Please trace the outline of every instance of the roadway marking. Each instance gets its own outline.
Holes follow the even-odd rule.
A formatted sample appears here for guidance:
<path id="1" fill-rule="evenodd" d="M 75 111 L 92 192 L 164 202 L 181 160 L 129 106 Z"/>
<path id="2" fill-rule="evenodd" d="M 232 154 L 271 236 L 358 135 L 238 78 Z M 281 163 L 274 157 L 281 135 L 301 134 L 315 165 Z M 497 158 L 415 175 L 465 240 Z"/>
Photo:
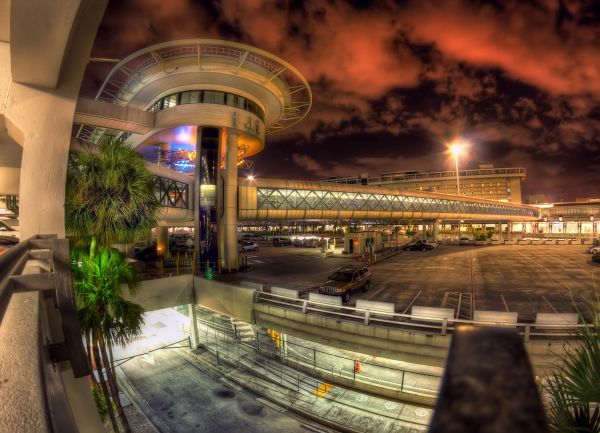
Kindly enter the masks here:
<path id="1" fill-rule="evenodd" d="M 314 395 L 318 398 L 322 398 L 328 392 L 335 387 L 334 386 L 334 385 L 326 383 L 322 383 L 324 384 L 320 384 L 318 388 L 314 391 L 313 390 L 313 395 Z"/>
<path id="2" fill-rule="evenodd" d="M 443 269 L 452 270 L 457 269 L 453 267 L 439 266 L 430 266 L 428 267 L 423 267 L 423 269 Z"/>

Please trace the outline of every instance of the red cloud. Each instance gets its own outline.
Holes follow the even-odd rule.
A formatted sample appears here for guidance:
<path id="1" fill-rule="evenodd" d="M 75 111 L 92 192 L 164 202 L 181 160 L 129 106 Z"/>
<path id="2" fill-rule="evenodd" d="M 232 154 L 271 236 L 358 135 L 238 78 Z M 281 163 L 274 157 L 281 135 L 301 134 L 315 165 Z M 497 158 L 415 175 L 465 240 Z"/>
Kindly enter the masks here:
<path id="1" fill-rule="evenodd" d="M 600 100 L 600 28 L 573 24 L 573 21 L 567 22 L 558 31 L 555 27 L 556 12 L 553 6 L 545 8 L 538 5 L 529 5 L 522 2 L 504 2 L 504 10 L 500 11 L 489 5 L 480 5 L 463 0 L 432 1 L 420 0 L 412 3 L 405 8 L 401 17 L 410 40 L 419 43 L 433 43 L 446 57 L 484 67 L 499 67 L 512 77 L 555 94 L 566 95 L 594 94 Z"/>

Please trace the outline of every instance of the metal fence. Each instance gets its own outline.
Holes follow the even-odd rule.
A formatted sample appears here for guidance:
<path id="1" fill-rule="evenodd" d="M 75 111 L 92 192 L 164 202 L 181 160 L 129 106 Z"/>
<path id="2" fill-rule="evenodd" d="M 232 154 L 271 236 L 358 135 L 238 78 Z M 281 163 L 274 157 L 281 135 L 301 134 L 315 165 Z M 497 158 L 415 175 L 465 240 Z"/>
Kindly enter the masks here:
<path id="1" fill-rule="evenodd" d="M 267 303 L 289 309 L 298 310 L 305 314 L 311 313 L 324 315 L 339 319 L 358 322 L 368 325 L 378 325 L 403 329 L 409 332 L 419 332 L 431 335 L 443 335 L 451 334 L 460 326 L 492 326 L 516 329 L 526 342 L 532 340 L 564 339 L 572 338 L 577 331 L 582 328 L 594 328 L 594 324 L 548 324 L 538 325 L 534 323 L 510 323 L 498 321 L 480 321 L 450 318 L 445 318 L 399 313 L 391 313 L 364 309 L 348 306 L 340 306 L 304 299 L 297 299 L 263 292 L 259 292 L 256 297 L 258 302 Z"/>
<path id="2" fill-rule="evenodd" d="M 276 332 L 267 333 L 262 331 L 254 331 L 251 339 L 249 335 L 244 336 L 236 326 L 221 322 L 219 317 L 203 309 L 198 320 L 201 342 L 205 347 L 214 352 L 218 360 L 225 359 L 236 364 L 241 363 L 266 375 L 275 372 L 278 377 L 300 389 L 304 386 L 310 386 L 313 390 L 318 389 L 320 385 L 340 381 L 359 383 L 403 393 L 408 393 L 435 398 L 441 379 L 439 375 L 416 372 L 349 357 L 331 351 L 321 350 L 314 346 L 287 341 L 287 337 Z"/>

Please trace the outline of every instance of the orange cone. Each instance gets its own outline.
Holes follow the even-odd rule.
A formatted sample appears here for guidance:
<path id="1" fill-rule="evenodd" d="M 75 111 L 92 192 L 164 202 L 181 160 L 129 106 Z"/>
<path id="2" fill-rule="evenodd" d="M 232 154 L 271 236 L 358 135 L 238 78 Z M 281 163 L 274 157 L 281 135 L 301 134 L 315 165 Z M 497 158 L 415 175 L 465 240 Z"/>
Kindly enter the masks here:
<path id="1" fill-rule="evenodd" d="M 360 360 L 358 358 L 355 362 L 354 371 L 356 373 L 360 373 L 362 369 L 361 366 Z"/>

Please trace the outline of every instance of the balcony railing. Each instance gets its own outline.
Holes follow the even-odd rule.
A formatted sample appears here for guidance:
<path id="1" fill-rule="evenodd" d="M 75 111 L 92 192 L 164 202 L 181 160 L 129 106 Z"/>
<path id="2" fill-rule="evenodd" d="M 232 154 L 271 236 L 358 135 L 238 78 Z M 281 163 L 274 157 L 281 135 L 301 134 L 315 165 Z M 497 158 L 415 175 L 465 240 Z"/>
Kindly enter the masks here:
<path id="1" fill-rule="evenodd" d="M 54 236 L 38 235 L 20 243 L 0 256 L 0 414 L 0 431 L 18 431 L 67 433 L 80 431 L 75 421 L 63 383 L 63 374 L 73 374 L 76 378 L 89 375 L 89 367 L 85 356 L 72 287 L 69 254 L 69 242 L 65 239 L 58 239 Z"/>

